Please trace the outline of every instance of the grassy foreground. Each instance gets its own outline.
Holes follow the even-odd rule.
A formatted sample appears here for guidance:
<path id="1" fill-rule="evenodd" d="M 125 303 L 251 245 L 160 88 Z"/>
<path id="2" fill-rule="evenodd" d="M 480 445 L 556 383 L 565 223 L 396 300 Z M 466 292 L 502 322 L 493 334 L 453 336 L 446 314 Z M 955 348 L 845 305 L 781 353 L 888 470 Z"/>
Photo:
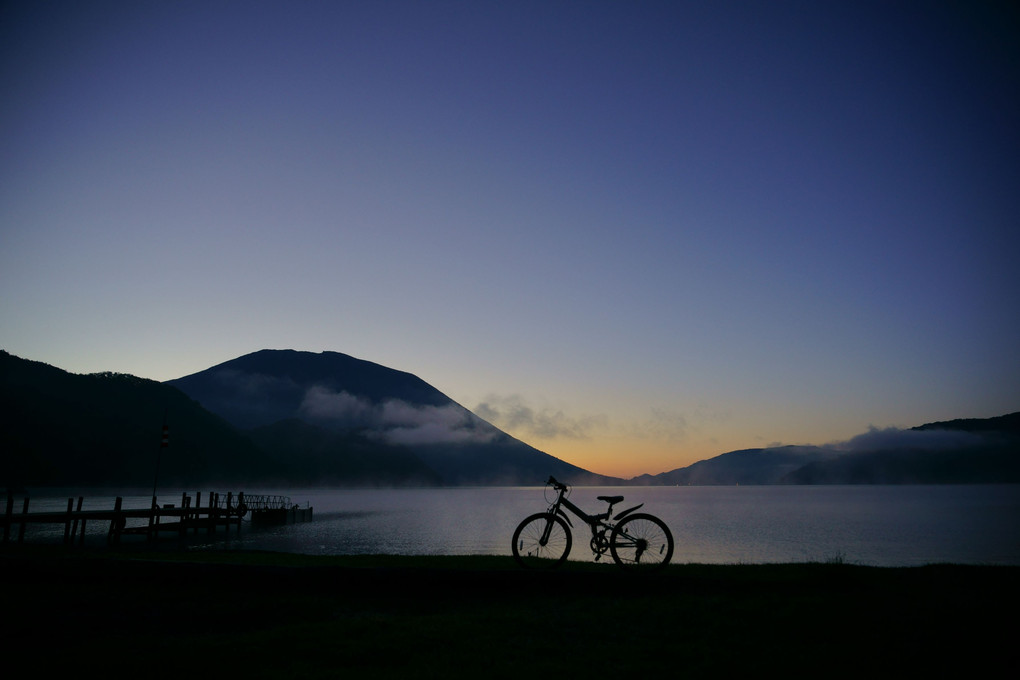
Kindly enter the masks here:
<path id="1" fill-rule="evenodd" d="M 7 665 L 48 677 L 60 671 L 136 673 L 159 678 L 208 677 L 215 673 L 235 673 L 248 678 L 487 678 L 669 674 L 658 677 L 728 677 L 741 673 L 780 673 L 787 677 L 871 677 L 877 672 L 920 674 L 957 671 L 979 677 L 1013 665 L 1019 567 L 936 565 L 914 568 L 877 568 L 840 564 L 745 565 L 674 565 L 651 576 L 622 573 L 613 565 L 570 563 L 553 573 L 520 571 L 509 557 L 316 557 L 272 553 L 118 552 L 37 546 L 0 546 L 3 592 L 0 637 Z"/>

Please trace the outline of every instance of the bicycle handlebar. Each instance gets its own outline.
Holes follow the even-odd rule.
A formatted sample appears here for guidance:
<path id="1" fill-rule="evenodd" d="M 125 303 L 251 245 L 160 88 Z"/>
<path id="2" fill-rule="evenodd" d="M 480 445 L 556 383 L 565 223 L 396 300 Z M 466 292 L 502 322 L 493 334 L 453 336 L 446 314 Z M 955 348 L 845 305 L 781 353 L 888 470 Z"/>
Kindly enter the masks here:
<path id="1" fill-rule="evenodd" d="M 552 485 L 555 489 L 560 490 L 565 490 L 567 487 L 567 485 L 559 482 L 551 475 L 547 481 L 547 484 Z"/>

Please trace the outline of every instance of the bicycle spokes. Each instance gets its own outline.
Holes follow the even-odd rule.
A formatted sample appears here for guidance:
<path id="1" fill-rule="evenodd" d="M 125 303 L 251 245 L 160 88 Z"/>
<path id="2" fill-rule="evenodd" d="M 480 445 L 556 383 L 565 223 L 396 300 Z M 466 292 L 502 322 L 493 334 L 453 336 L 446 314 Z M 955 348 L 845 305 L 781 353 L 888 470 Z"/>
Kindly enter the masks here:
<path id="1" fill-rule="evenodd" d="M 663 566 L 671 559 L 673 548 L 673 537 L 664 523 L 653 515 L 637 514 L 626 518 L 618 524 L 610 539 L 610 548 L 615 561 L 622 566 L 640 566 L 645 568 Z"/>
<path id="2" fill-rule="evenodd" d="M 565 522 L 557 516 L 546 513 L 539 513 L 528 518 L 521 523 L 515 532 L 512 545 L 514 557 L 523 567 L 554 567 L 567 558 L 571 544 L 571 536 Z"/>

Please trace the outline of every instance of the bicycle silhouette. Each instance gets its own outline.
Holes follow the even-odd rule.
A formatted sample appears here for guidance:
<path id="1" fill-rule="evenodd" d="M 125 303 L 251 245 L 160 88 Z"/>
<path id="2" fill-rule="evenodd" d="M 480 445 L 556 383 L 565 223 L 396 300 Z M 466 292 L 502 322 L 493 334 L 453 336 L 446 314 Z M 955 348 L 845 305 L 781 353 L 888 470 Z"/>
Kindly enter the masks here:
<path id="1" fill-rule="evenodd" d="M 609 504 L 606 513 L 588 515 L 568 499 L 569 486 L 550 477 L 546 484 L 555 490 L 556 496 L 546 511 L 532 515 L 522 521 L 513 534 L 512 550 L 514 558 L 522 567 L 547 569 L 559 566 L 567 557 L 572 545 L 571 522 L 563 507 L 589 525 L 592 533 L 590 546 L 596 562 L 608 551 L 616 563 L 623 568 L 649 570 L 664 567 L 671 559 L 674 547 L 673 538 L 666 524 L 655 516 L 644 513 L 635 513 L 643 504 L 624 510 L 611 519 L 613 506 L 623 501 L 624 496 L 597 496 Z"/>

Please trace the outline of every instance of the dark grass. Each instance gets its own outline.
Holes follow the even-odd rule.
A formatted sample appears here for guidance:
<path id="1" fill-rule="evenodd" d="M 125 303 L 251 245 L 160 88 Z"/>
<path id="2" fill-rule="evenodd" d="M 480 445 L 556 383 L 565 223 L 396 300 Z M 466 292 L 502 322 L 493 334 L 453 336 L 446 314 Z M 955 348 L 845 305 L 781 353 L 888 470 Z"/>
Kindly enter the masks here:
<path id="1" fill-rule="evenodd" d="M 25 667 L 31 674 L 96 671 L 173 678 L 231 674 L 251 678 L 471 678 L 628 676 L 725 678 L 739 674 L 780 673 L 787 677 L 871 677 L 877 674 L 917 677 L 955 672 L 980 677 L 1013 665 L 1020 567 L 939 565 L 911 568 L 879 568 L 840 564 L 738 565 L 672 565 L 658 574 L 627 574 L 612 565 L 569 562 L 553 573 L 520 571 L 510 557 L 315 557 L 281 553 L 73 550 L 52 546 L 0 546 L 3 590 L 1 635 L 7 667 Z"/>

